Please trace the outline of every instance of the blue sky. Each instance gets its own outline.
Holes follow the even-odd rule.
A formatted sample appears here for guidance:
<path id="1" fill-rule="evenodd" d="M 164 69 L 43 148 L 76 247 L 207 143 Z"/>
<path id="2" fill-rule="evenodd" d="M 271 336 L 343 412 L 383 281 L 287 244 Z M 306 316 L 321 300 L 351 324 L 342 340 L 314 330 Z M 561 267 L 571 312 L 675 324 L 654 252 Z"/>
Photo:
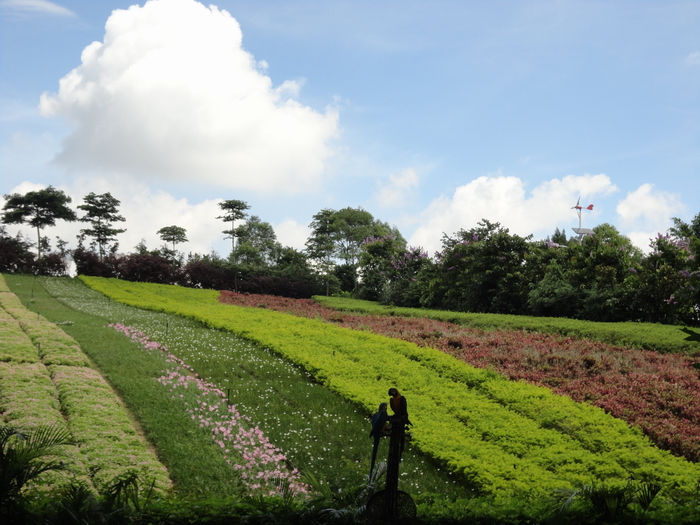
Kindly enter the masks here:
<path id="1" fill-rule="evenodd" d="M 398 228 L 412 245 L 435 251 L 443 235 L 473 227 L 482 217 L 501 224 L 517 234 L 545 238 L 556 230 L 579 226 L 573 204 L 595 205 L 582 213 L 583 227 L 610 222 L 642 249 L 677 216 L 688 221 L 700 211 L 700 1 L 447 1 L 225 0 L 203 5 L 192 0 L 94 1 L 0 0 L 0 195 L 53 185 L 62 189 L 79 205 L 87 192 L 110 192 L 120 200 L 127 230 L 118 240 L 127 252 L 143 238 L 151 249 L 161 245 L 155 231 L 168 224 L 186 227 L 190 241 L 182 250 L 227 254 L 217 203 L 224 199 L 245 199 L 253 213 L 273 225 L 282 244 L 303 248 L 313 214 L 324 208 L 362 207 Z M 62 224 L 45 232 L 73 243 L 80 224 Z M 33 236 L 28 227 L 8 227 Z"/>

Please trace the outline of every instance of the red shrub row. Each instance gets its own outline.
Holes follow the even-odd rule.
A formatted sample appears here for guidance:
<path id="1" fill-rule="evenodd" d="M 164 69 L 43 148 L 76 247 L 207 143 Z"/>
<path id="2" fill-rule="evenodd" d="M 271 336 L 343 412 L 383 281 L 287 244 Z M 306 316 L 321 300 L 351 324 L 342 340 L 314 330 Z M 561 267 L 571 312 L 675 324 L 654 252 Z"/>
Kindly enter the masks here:
<path id="1" fill-rule="evenodd" d="M 355 329 L 365 330 L 442 350 L 474 366 L 493 369 L 510 379 L 526 381 L 549 388 L 560 394 L 601 407 L 610 414 L 638 427 L 660 447 L 692 461 L 700 461 L 700 383 L 694 360 L 687 356 L 621 348 L 602 343 L 553 335 L 520 331 L 486 331 L 428 319 L 342 313 L 322 306 L 311 300 L 221 292 L 220 302 L 249 307 L 262 307 L 310 318 L 317 318 Z"/>

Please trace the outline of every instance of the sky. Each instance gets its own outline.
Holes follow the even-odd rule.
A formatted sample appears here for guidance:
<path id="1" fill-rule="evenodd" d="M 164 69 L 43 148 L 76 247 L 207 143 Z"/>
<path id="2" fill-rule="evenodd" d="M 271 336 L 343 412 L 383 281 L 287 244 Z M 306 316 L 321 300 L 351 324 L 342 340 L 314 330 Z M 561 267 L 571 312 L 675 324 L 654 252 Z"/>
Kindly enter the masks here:
<path id="1" fill-rule="evenodd" d="M 151 250 L 163 245 L 156 231 L 172 224 L 186 229 L 189 242 L 177 247 L 184 252 L 229 254 L 231 241 L 224 239 L 219 203 L 230 198 L 247 201 L 250 213 L 273 225 L 280 243 L 302 250 L 314 215 L 323 209 L 362 208 L 400 230 L 410 246 L 439 251 L 443 236 L 474 227 L 483 219 L 499 223 L 512 233 L 544 240 L 558 228 L 571 236 L 580 222 L 573 205 L 594 206 L 580 214 L 584 229 L 609 222 L 646 252 L 650 239 L 669 230 L 674 216 L 689 222 L 700 210 L 700 1 L 648 0 L 383 0 L 223 0 L 204 4 L 191 0 L 151 0 L 138 3 L 118 0 L 0 0 L 0 195 L 24 193 L 51 185 L 71 195 L 73 208 L 89 193 L 110 193 L 121 201 L 120 252 L 130 252 L 142 239 Z M 84 223 L 60 223 L 43 231 L 72 245 Z M 30 227 L 10 225 L 6 231 L 35 238 Z"/>

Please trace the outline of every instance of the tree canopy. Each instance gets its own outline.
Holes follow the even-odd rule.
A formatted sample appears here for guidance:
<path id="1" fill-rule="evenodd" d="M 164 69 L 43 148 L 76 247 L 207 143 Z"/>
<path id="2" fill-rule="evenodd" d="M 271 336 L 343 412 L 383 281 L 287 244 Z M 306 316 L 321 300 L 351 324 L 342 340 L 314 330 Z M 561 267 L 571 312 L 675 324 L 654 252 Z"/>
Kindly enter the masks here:
<path id="1" fill-rule="evenodd" d="M 118 207 L 122 203 L 108 192 L 103 194 L 95 194 L 93 191 L 84 197 L 84 203 L 77 207 L 86 213 L 79 221 L 90 223 L 92 227 L 79 230 L 83 235 L 93 237 L 98 247 L 100 258 L 104 257 L 106 251 L 106 247 L 112 242 L 116 241 L 116 235 L 125 232 L 126 229 L 113 228 L 113 222 L 122 222 L 126 220 L 124 217 L 118 214 Z"/>
<path id="2" fill-rule="evenodd" d="M 224 213 L 224 214 L 215 218 L 231 223 L 230 229 L 221 232 L 227 235 L 225 238 L 230 238 L 232 241 L 232 251 L 235 250 L 236 231 L 235 230 L 235 221 L 244 220 L 248 214 L 244 213 L 250 208 L 249 204 L 245 201 L 232 199 L 233 200 L 226 200 L 218 204 Z"/>
<path id="3" fill-rule="evenodd" d="M 278 258 L 282 250 L 282 246 L 278 241 L 273 227 L 267 222 L 262 221 L 258 216 L 254 215 L 248 218 L 245 223 L 237 227 L 235 231 L 235 235 L 238 240 L 238 244 L 232 253 L 233 261 L 242 264 L 252 267 L 258 268 L 272 265 Z"/>
<path id="4" fill-rule="evenodd" d="M 164 242 L 168 242 L 172 243 L 172 248 L 175 252 L 175 245 L 181 243 L 188 242 L 186 235 L 186 229 L 178 226 L 173 225 L 161 228 L 157 233 Z"/>
<path id="5" fill-rule="evenodd" d="M 37 257 L 41 260 L 41 249 L 42 245 L 41 230 L 47 226 L 55 226 L 57 220 L 63 220 L 71 222 L 77 220 L 77 215 L 68 205 L 72 199 L 62 191 L 50 186 L 40 190 L 27 192 L 23 195 L 16 193 L 4 196 L 6 202 L 3 208 L 2 222 L 6 224 L 21 224 L 25 223 L 35 228 L 37 232 Z"/>
<path id="6" fill-rule="evenodd" d="M 355 208 L 347 207 L 340 210 L 324 209 L 313 216 L 313 220 L 309 226 L 311 230 L 311 234 L 306 244 L 307 253 L 326 273 L 330 273 L 337 265 L 336 261 L 342 261 L 345 268 L 345 272 L 349 273 L 350 286 L 353 290 L 357 287 L 358 277 L 358 264 L 363 244 L 367 238 L 380 237 L 399 233 L 387 224 L 377 220 L 367 211 L 361 208 Z"/>

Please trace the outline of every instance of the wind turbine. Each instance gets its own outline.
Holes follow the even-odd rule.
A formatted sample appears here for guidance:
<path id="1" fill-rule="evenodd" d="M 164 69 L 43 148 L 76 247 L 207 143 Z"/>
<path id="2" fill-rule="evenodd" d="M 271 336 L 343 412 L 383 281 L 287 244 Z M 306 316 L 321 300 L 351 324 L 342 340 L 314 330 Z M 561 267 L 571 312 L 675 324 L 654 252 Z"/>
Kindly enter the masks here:
<path id="1" fill-rule="evenodd" d="M 585 236 L 590 236 L 594 235 L 594 230 L 586 228 L 582 228 L 582 220 L 581 213 L 583 208 L 580 204 L 580 195 L 576 204 L 572 209 L 576 209 L 579 220 L 579 224 L 578 228 L 572 228 L 574 232 L 576 232 L 579 237 L 579 241 Z M 584 208 L 588 210 L 593 210 L 594 205 L 591 204 Z"/>

